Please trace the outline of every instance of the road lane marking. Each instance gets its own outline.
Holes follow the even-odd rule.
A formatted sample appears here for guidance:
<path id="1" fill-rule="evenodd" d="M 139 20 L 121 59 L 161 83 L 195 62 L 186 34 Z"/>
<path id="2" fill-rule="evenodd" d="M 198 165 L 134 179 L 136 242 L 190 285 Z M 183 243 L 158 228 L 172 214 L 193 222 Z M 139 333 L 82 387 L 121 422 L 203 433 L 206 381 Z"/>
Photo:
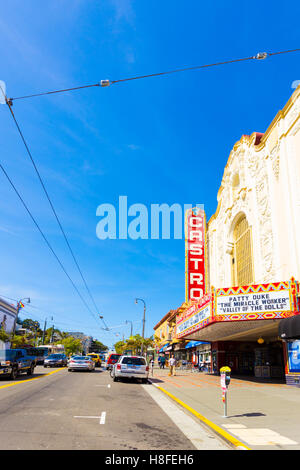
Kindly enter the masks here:
<path id="1" fill-rule="evenodd" d="M 219 438 L 210 433 L 199 423 L 192 417 L 187 414 L 175 404 L 157 390 L 157 388 L 146 386 L 148 385 L 141 385 L 144 389 L 176 425 L 183 434 L 187 437 L 197 450 L 231 450 L 228 444 L 224 442 Z"/>
<path id="2" fill-rule="evenodd" d="M 102 416 L 74 416 L 74 418 L 85 419 L 99 419 L 99 424 L 105 424 L 106 416 L 106 412 L 102 412 L 101 415 Z"/>
<path id="3" fill-rule="evenodd" d="M 1 386 L 0 385 L 0 389 L 2 389 L 16 385 L 22 383 L 26 383 L 31 381 L 40 379 L 47 376 L 51 375 L 57 372 L 59 372 L 66 368 L 60 368 L 60 369 L 53 371 L 50 372 L 46 374 L 41 375 L 38 377 L 33 377 L 33 378 L 20 381 L 18 381 L 8 384 Z"/>
<path id="4" fill-rule="evenodd" d="M 155 387 L 163 392 L 176 402 L 195 416 L 202 422 L 213 430 L 218 434 L 224 439 L 234 445 L 236 449 L 243 450 L 252 450 L 250 448 L 230 434 L 224 430 L 219 426 L 215 424 L 203 416 L 195 410 L 183 402 L 175 396 L 163 388 L 154 383 L 152 383 Z"/>
<path id="5" fill-rule="evenodd" d="M 74 416 L 74 418 L 78 418 L 91 419 L 98 419 L 102 417 L 99 416 Z"/>

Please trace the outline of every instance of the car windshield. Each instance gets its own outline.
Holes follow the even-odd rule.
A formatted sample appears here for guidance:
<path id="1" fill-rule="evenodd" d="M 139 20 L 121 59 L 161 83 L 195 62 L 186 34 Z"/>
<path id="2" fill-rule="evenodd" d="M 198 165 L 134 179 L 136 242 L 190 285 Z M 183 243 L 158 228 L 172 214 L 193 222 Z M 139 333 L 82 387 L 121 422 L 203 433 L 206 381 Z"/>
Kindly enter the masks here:
<path id="1" fill-rule="evenodd" d="M 60 359 L 64 357 L 62 354 L 52 354 L 48 356 L 48 359 Z"/>
<path id="2" fill-rule="evenodd" d="M 6 350 L 0 350 L 0 360 L 11 360 L 15 358 L 16 356 L 16 351 Z"/>
<path id="3" fill-rule="evenodd" d="M 46 349 L 42 349 L 38 348 L 37 351 L 39 356 L 47 356 L 48 354 L 48 350 Z"/>
<path id="4" fill-rule="evenodd" d="M 134 357 L 124 357 L 122 361 L 122 364 L 133 365 L 145 365 L 145 360 L 144 358 Z"/>
<path id="5" fill-rule="evenodd" d="M 119 355 L 114 354 L 110 356 L 110 359 L 113 360 L 118 360 L 120 356 L 121 355 Z"/>
<path id="6" fill-rule="evenodd" d="M 89 357 L 81 356 L 76 356 L 71 358 L 73 359 L 71 360 L 87 360 L 91 359 Z"/>

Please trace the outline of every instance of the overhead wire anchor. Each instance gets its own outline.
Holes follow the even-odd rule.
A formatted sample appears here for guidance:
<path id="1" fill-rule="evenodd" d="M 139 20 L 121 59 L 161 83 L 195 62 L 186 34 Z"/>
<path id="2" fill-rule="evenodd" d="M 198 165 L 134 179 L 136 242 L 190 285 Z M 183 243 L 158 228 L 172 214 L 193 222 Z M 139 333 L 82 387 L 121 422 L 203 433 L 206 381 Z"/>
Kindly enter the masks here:
<path id="1" fill-rule="evenodd" d="M 260 52 L 258 53 L 257 54 L 257 55 L 253 57 L 253 59 L 262 60 L 266 59 L 268 55 L 266 52 Z"/>
<path id="2" fill-rule="evenodd" d="M 99 83 L 101 87 L 105 87 L 110 86 L 111 83 L 110 80 L 106 79 L 107 80 L 101 80 Z"/>

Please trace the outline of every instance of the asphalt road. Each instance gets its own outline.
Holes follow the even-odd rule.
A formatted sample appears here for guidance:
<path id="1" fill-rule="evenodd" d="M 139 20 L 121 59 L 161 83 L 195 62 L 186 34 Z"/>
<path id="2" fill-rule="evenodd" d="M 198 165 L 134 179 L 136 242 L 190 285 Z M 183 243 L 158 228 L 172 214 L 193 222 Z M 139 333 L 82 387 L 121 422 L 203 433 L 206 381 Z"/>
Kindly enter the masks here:
<path id="1" fill-rule="evenodd" d="M 228 447 L 206 431 L 202 430 L 196 422 L 186 422 L 192 419 L 179 410 L 169 408 L 175 405 L 165 402 L 165 398 L 151 385 L 142 385 L 137 382 L 113 382 L 108 372 L 98 368 L 93 372 L 69 372 L 65 369 L 46 369 L 38 365 L 32 378 L 25 375 L 19 376 L 16 381 L 0 380 L 0 450 L 16 450 L 133 450 L 137 449 L 158 450 L 193 450 L 197 448 L 224 449 Z M 185 430 L 191 428 L 197 433 L 196 439 Z"/>

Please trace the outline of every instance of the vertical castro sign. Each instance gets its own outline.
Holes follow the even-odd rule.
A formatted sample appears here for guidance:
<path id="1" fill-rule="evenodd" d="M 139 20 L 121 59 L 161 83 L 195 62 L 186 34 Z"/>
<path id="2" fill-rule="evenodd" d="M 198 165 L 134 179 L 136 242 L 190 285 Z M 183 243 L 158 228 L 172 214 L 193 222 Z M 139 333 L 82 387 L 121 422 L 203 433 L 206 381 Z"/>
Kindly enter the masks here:
<path id="1" fill-rule="evenodd" d="M 185 246 L 186 266 L 186 301 L 196 301 L 203 297 L 206 291 L 206 219 L 204 210 L 199 208 L 195 208 L 186 210 L 185 233 L 186 242 Z"/>

